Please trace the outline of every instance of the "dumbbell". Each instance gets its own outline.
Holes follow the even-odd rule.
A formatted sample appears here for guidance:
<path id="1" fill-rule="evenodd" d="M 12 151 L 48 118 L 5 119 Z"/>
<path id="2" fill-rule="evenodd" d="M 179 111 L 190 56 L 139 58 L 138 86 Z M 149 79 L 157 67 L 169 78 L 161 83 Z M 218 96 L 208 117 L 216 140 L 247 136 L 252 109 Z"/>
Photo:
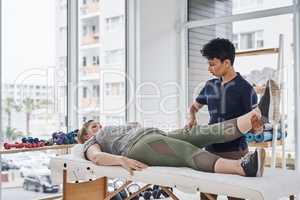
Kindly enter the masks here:
<path id="1" fill-rule="evenodd" d="M 41 147 L 45 146 L 45 143 L 43 142 L 39 142 L 37 143 L 25 143 L 24 146 L 26 148 L 34 148 Z"/>
<path id="2" fill-rule="evenodd" d="M 112 196 L 111 200 L 123 200 L 120 194 L 119 193 L 117 194 L 113 197 Z"/>
<path id="3" fill-rule="evenodd" d="M 66 135 L 62 132 L 54 132 L 52 135 L 53 143 L 56 143 L 54 144 L 60 145 L 64 144 L 65 136 Z"/>
<path id="4" fill-rule="evenodd" d="M 119 193 L 122 198 L 122 199 L 126 199 L 128 196 L 126 191 L 124 190 L 123 190 L 120 192 Z"/>
<path id="5" fill-rule="evenodd" d="M 147 190 L 143 192 L 142 191 L 141 196 L 146 200 L 150 200 L 150 199 L 152 195 L 152 193 L 149 189 L 147 192 Z"/>
<path id="6" fill-rule="evenodd" d="M 156 199 L 160 199 L 161 193 L 162 195 L 160 188 L 156 189 L 154 189 L 152 193 L 152 194 L 155 200 Z"/>
<path id="7" fill-rule="evenodd" d="M 15 148 L 22 148 L 25 146 L 23 145 L 25 144 L 16 142 L 15 144 L 4 143 L 4 148 L 8 150 L 8 149 Z"/>
<path id="8" fill-rule="evenodd" d="M 52 139 L 51 139 L 45 142 L 46 147 L 47 146 L 52 146 L 54 143 Z"/>
<path id="9" fill-rule="evenodd" d="M 29 138 L 23 137 L 22 140 L 23 143 L 36 143 L 36 144 L 40 142 L 39 138 L 37 138 L 27 137 Z"/>

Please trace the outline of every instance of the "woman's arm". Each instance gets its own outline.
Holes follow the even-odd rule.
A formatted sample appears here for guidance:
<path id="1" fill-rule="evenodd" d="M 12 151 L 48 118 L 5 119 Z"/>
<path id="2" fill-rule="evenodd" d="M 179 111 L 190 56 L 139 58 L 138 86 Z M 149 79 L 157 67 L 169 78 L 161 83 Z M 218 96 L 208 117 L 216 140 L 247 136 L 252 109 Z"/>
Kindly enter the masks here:
<path id="1" fill-rule="evenodd" d="M 130 159 L 126 157 L 117 155 L 110 154 L 108 153 L 102 152 L 100 147 L 98 144 L 94 144 L 87 149 L 86 155 L 88 159 L 89 160 L 98 165 L 117 166 L 121 166 L 130 172 L 130 174 L 134 173 L 131 171 L 136 170 L 140 171 L 143 169 L 147 168 L 147 165 L 144 164 L 136 160 Z"/>
<path id="2" fill-rule="evenodd" d="M 102 152 L 100 147 L 98 144 L 94 144 L 88 148 L 86 153 L 87 159 L 98 165 L 108 165 L 112 166 L 116 165 L 120 165 L 121 156 L 119 156 Z"/>

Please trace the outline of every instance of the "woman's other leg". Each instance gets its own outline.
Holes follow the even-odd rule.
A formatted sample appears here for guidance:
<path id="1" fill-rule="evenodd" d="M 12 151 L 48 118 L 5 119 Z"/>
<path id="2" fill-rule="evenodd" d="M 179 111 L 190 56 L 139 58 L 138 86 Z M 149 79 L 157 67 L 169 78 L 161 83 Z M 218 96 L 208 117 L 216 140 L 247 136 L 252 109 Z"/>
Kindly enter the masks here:
<path id="1" fill-rule="evenodd" d="M 261 175 L 262 173 L 264 157 L 260 156 L 259 152 L 246 159 L 239 160 L 235 160 L 223 159 L 218 156 L 201 149 L 187 142 L 173 138 L 158 134 L 151 134 L 143 137 L 134 145 L 127 156 L 130 158 L 138 160 L 150 166 L 159 166 L 182 167 L 189 167 L 199 171 L 210 172 L 234 174 L 252 176 Z"/>
<path id="2" fill-rule="evenodd" d="M 133 146 L 128 155 L 129 158 L 135 159 L 140 161 L 150 166 L 159 166 L 182 167 L 188 167 L 192 168 L 196 170 L 208 172 L 214 172 L 214 167 L 216 162 L 220 157 L 206 151 L 202 150 L 195 146 L 187 142 L 173 138 L 168 137 L 160 134 L 152 134 L 144 136 Z"/>

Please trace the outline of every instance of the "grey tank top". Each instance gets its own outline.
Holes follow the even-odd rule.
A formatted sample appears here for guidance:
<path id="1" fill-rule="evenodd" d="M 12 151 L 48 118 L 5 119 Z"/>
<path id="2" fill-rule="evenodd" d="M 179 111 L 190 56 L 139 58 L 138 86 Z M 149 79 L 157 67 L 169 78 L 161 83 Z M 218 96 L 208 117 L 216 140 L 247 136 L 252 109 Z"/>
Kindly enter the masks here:
<path id="1" fill-rule="evenodd" d="M 152 134 L 160 134 L 164 135 L 166 134 L 162 131 L 156 128 L 143 128 L 136 126 L 106 126 L 99 132 L 94 136 L 87 141 L 84 145 L 84 154 L 86 154 L 87 149 L 91 146 L 96 143 L 100 145 L 102 151 L 108 153 L 109 153 L 117 155 L 128 155 L 129 152 L 132 147 L 139 139 L 145 135 Z"/>

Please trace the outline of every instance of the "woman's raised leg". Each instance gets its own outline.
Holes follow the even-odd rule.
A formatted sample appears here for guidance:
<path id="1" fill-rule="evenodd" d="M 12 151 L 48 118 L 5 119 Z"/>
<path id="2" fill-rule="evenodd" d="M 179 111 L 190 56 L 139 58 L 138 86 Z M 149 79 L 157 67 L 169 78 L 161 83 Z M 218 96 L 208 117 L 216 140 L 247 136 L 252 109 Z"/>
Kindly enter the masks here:
<path id="1" fill-rule="evenodd" d="M 231 141 L 236 139 L 244 135 L 250 130 L 254 128 L 258 129 L 262 127 L 262 123 L 260 121 L 261 115 L 259 109 L 255 109 L 250 112 L 238 118 L 211 125 L 197 125 L 190 130 L 180 129 L 173 131 L 168 133 L 168 137 L 170 137 L 186 141 L 200 148 L 202 148 L 208 145 L 215 143 L 222 143 Z"/>

